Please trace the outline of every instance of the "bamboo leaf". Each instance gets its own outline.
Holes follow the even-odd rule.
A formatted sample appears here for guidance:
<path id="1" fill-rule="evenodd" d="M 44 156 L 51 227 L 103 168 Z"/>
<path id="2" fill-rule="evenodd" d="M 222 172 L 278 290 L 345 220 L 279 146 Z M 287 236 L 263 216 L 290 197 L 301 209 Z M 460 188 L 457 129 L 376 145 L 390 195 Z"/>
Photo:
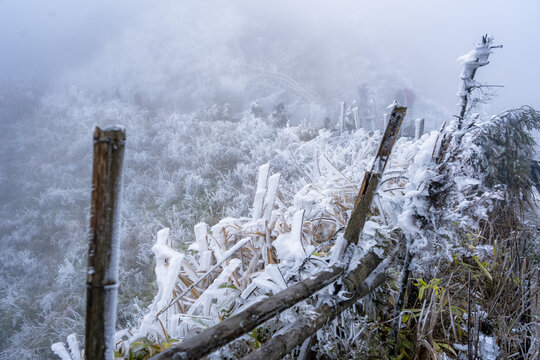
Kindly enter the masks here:
<path id="1" fill-rule="evenodd" d="M 218 286 L 219 289 L 228 288 L 235 289 L 233 290 L 238 290 L 238 289 L 233 283 L 227 282 L 225 283 L 223 283 Z"/>
<path id="2" fill-rule="evenodd" d="M 453 354 L 457 359 L 458 355 L 454 349 L 453 348 L 453 347 L 445 343 L 439 343 L 439 346 L 447 350 Z"/>
<path id="3" fill-rule="evenodd" d="M 480 262 L 479 258 L 477 256 L 473 256 L 473 258 L 482 271 L 490 280 L 491 281 L 493 281 L 493 279 L 491 275 L 484 265 L 484 264 Z"/>
<path id="4" fill-rule="evenodd" d="M 423 285 L 421 288 L 420 286 L 418 297 L 419 300 L 422 300 L 423 298 L 424 292 L 426 288 Z"/>

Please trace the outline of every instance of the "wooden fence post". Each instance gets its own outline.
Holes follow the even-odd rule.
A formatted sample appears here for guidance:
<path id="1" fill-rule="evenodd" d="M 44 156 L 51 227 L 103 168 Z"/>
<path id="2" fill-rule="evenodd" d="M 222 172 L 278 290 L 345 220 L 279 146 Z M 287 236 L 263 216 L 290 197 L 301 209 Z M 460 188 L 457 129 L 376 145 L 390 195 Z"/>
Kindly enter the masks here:
<path id="1" fill-rule="evenodd" d="M 352 110 L 353 114 L 355 129 L 356 130 L 360 130 L 358 129 L 362 128 L 362 120 L 360 117 L 359 107 L 358 106 L 354 106 Z"/>
<path id="2" fill-rule="evenodd" d="M 118 279 L 120 214 L 120 199 L 124 148 L 126 136 L 124 128 L 114 127 L 103 129 L 96 127 L 94 134 L 94 151 L 92 185 L 90 229 L 90 240 L 88 258 L 85 358 L 89 360 L 113 359 L 114 338 L 116 315 Z"/>
<path id="3" fill-rule="evenodd" d="M 344 238 L 350 243 L 357 243 L 367 217 L 373 197 L 387 163 L 389 157 L 394 143 L 398 135 L 402 121 L 405 116 L 407 109 L 406 107 L 394 106 L 391 113 L 388 117 L 386 129 L 384 134 L 371 170 L 366 172 L 362 184 L 360 188 L 355 207 L 352 214 L 345 232 Z"/>

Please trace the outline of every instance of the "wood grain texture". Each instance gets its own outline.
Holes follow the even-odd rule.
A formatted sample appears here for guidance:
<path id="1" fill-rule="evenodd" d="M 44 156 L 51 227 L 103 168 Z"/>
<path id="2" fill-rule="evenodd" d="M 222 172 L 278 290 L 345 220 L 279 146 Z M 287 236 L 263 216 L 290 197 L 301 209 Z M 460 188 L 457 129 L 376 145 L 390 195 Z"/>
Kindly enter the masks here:
<path id="1" fill-rule="evenodd" d="M 344 238 L 350 243 L 357 243 L 363 228 L 369 212 L 372 200 L 391 153 L 392 148 L 396 140 L 404 117 L 405 118 L 407 107 L 395 106 L 389 116 L 387 126 L 371 169 L 366 173 L 359 191 L 354 209 L 345 232 Z"/>
<path id="2" fill-rule="evenodd" d="M 125 139 L 125 130 L 118 128 L 101 129 L 97 126 L 94 133 L 94 151 L 92 185 L 90 229 L 90 240 L 88 258 L 85 358 L 98 360 L 105 359 L 112 359 L 114 346 L 113 341 L 115 327 L 118 278 L 119 246 L 121 181 Z"/>

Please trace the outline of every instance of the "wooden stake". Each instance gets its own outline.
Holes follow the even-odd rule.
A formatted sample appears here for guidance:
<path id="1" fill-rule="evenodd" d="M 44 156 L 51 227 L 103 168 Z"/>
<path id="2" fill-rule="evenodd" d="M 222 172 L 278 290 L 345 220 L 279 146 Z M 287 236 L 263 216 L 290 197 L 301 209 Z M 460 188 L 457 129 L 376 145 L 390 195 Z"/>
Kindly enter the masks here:
<path id="1" fill-rule="evenodd" d="M 472 343 L 471 335 L 472 337 L 471 322 L 471 274 L 469 270 L 468 279 L 468 296 L 467 323 L 467 332 L 468 358 L 469 360 L 473 360 L 472 346 L 471 341 Z"/>
<path id="2" fill-rule="evenodd" d="M 362 120 L 360 117 L 360 115 L 358 106 L 354 107 L 353 111 L 355 123 L 355 129 L 358 130 L 361 128 L 362 128 Z"/>
<path id="3" fill-rule="evenodd" d="M 312 350 L 312 348 L 315 344 L 317 340 L 317 336 L 313 335 L 312 336 L 305 340 L 301 347 L 299 356 L 298 356 L 297 360 L 311 360 L 316 359 L 316 352 Z"/>
<path id="4" fill-rule="evenodd" d="M 349 243 L 357 243 L 361 232 L 367 219 L 373 197 L 387 163 L 394 143 L 397 137 L 402 121 L 405 116 L 407 107 L 395 106 L 388 118 L 388 123 L 382 140 L 371 170 L 366 172 L 363 182 L 360 188 L 355 207 L 348 224 L 344 237 Z"/>
<path id="5" fill-rule="evenodd" d="M 340 133 L 343 133 L 344 129 L 345 114 L 346 108 L 346 103 L 344 100 L 340 105 Z"/>
<path id="6" fill-rule="evenodd" d="M 394 320 L 393 324 L 394 340 L 395 340 L 394 355 L 398 357 L 399 345 L 399 337 L 401 322 L 401 313 L 403 306 L 404 299 L 409 277 L 410 269 L 410 265 L 415 254 L 410 252 L 410 244 L 407 244 L 405 249 L 406 253 L 402 272 L 400 281 L 400 285 L 397 299 L 395 305 L 393 313 Z"/>
<path id="7" fill-rule="evenodd" d="M 88 259 L 85 358 L 89 360 L 113 359 L 113 355 L 116 314 L 118 278 L 120 213 L 120 200 L 124 146 L 126 137 L 123 129 L 115 127 L 104 129 L 96 128 L 94 134 L 94 152 L 92 186 L 89 254 Z"/>

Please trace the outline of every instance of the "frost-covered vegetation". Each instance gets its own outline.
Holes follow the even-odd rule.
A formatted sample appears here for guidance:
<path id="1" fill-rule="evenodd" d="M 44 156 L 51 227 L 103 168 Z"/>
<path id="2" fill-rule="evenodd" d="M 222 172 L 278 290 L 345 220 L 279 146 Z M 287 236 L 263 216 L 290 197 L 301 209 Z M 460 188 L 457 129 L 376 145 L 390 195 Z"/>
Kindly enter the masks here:
<path id="1" fill-rule="evenodd" d="M 79 281 L 84 273 L 87 255 L 86 232 L 90 199 L 91 129 L 96 123 L 105 124 L 123 123 L 128 129 L 128 137 L 123 206 L 121 278 L 119 323 L 125 325 L 152 299 L 154 290 L 152 247 L 156 231 L 165 226 L 172 228 L 171 238 L 176 246 L 185 247 L 194 239 L 192 228 L 199 221 L 216 222 L 226 214 L 232 216 L 247 215 L 251 204 L 258 165 L 267 162 L 284 173 L 282 185 L 294 192 L 301 174 L 299 166 L 287 159 L 294 156 L 299 164 L 316 155 L 308 152 L 295 154 L 300 144 L 316 134 L 316 130 L 305 128 L 274 129 L 261 119 L 247 113 L 238 122 L 201 120 L 196 114 L 180 114 L 172 112 L 153 113 L 119 100 L 102 101 L 75 90 L 66 95 L 43 98 L 34 114 L 23 122 L 11 125 L 18 141 L 8 140 L 7 154 L 25 159 L 24 166 L 7 162 L 3 163 L 3 186 L 17 190 L 12 195 L 23 192 L 29 196 L 10 198 L 9 192 L 1 206 L 7 220 L 2 223 L 3 240 L 6 244 L 2 252 L 2 337 L 8 345 L 3 350 L 6 354 L 18 352 L 23 346 L 29 357 L 36 351 L 48 351 L 50 338 L 65 338 L 67 328 L 82 334 L 84 313 L 84 282 Z M 27 95 L 26 90 L 19 94 L 11 91 L 6 101 L 19 101 L 18 96 Z M 14 182 L 25 178 L 25 183 Z M 49 149 L 45 154 L 39 149 Z"/>
<path id="2" fill-rule="evenodd" d="M 114 40 L 79 70 L 46 84 L 20 81 L 0 84 L 0 180 L 2 200 L 0 204 L 0 357 L 8 359 L 56 358 L 77 359 L 84 342 L 85 283 L 93 127 L 122 124 L 127 130 L 116 351 L 118 357 L 144 358 L 160 352 L 331 265 L 343 265 L 344 233 L 366 170 L 370 168 L 380 140 L 386 105 L 399 95 L 409 108 L 402 134 L 395 144 L 376 195 L 359 245 L 349 249 L 351 267 L 369 249 L 386 258 L 376 272 L 386 272 L 389 280 L 317 332 L 313 348 L 319 358 L 459 359 L 475 353 L 480 358 L 533 358 L 539 346 L 538 269 L 540 258 L 538 193 L 532 185 L 530 162 L 535 156 L 532 133 L 540 128 L 540 112 L 527 106 L 491 115 L 475 92 L 490 90 L 474 80 L 475 73 L 490 53 L 481 43 L 461 60 L 465 66 L 459 88 L 463 113 L 457 122 L 419 89 L 414 100 L 415 79 L 400 75 L 383 46 L 378 52 L 366 37 L 351 37 L 352 30 L 332 32 L 333 20 L 358 23 L 357 13 L 347 21 L 339 10 L 323 27 L 318 20 L 307 23 L 274 10 L 275 24 L 258 24 L 261 9 L 247 3 L 242 17 L 229 8 L 175 5 L 171 2 Z M 238 358 L 258 349 L 296 320 L 314 317 L 316 306 L 344 300 L 337 285 L 328 287 L 211 355 L 215 358 Z M 425 117 L 428 132 L 416 141 L 409 136 L 416 117 Z M 303 34 L 290 35 L 302 23 Z M 394 56 L 402 51 L 395 40 Z M 62 85 L 73 82 L 85 85 L 80 87 Z M 297 357 L 301 349 L 295 349 L 289 357 Z"/>
<path id="3" fill-rule="evenodd" d="M 359 244 L 353 251 L 350 267 L 354 269 L 361 256 L 370 250 L 387 259 L 377 269 L 390 275 L 390 280 L 317 333 L 312 350 L 328 358 L 458 358 L 468 354 L 485 358 L 516 356 L 532 358 L 538 350 L 538 307 L 533 303 L 538 291 L 536 269 L 540 252 L 536 201 L 540 195 L 532 186 L 530 170 L 535 147 L 531 132 L 540 128 L 540 113 L 528 106 L 485 118 L 471 113 L 416 140 L 403 137 L 395 145 Z M 256 191 L 249 194 L 254 200 L 244 199 L 244 208 L 251 210 L 249 214 L 228 214 L 214 225 L 208 220 L 193 227 L 197 239 L 186 249 L 176 249 L 169 227 L 159 231 L 152 250 L 156 258 L 157 295 L 137 324 L 116 334 L 116 356 L 142 358 L 158 353 L 305 278 L 347 258 L 343 256 L 343 232 L 351 213 L 364 172 L 370 167 L 381 136 L 361 129 L 352 132 L 310 131 L 301 127 L 286 127 L 269 141 L 277 152 L 268 157 L 270 164 L 259 167 Z M 273 335 L 284 331 L 291 322 L 313 316 L 317 303 L 339 300 L 332 287 L 301 303 L 212 355 L 217 358 L 239 358 L 258 348 Z M 296 165 L 296 174 L 280 184 L 281 174 L 269 175 L 269 169 L 287 172 L 287 158 Z M 240 128 L 246 119 L 252 126 L 258 109 L 252 105 L 251 113 L 234 126 Z M 282 158 L 285 143 L 296 147 L 294 151 Z"/>
<path id="4" fill-rule="evenodd" d="M 527 132 L 540 126 L 540 114 L 531 108 L 523 107 L 469 126 L 469 130 L 459 134 L 455 129 L 427 134 L 417 141 L 401 138 L 396 145 L 354 260 L 371 247 L 407 247 L 413 256 L 403 309 L 396 316 L 393 310 L 399 293 L 399 279 L 404 259 L 395 251 L 386 267 L 393 274 L 392 280 L 317 334 L 316 351 L 330 358 L 364 358 L 370 356 L 386 358 L 437 358 L 444 356 L 455 358 L 470 351 L 483 358 L 506 357 L 517 352 L 524 358 L 532 356 L 536 347 L 535 308 L 529 296 L 539 290 L 534 283 L 538 249 L 537 219 L 529 220 L 524 214 L 535 214 L 535 210 L 522 204 L 522 198 L 538 198 L 520 164 L 530 158 L 532 139 Z M 197 239 L 187 252 L 170 249 L 169 229 L 159 231 L 153 251 L 158 261 L 156 272 L 159 284 L 159 292 L 144 319 L 133 329 L 117 333 L 118 354 L 141 356 L 154 354 L 206 328 L 301 279 L 340 260 L 336 255 L 342 242 L 340 234 L 353 207 L 358 185 L 381 136 L 361 130 L 340 136 L 324 132 L 299 148 L 312 153 L 319 149 L 320 155 L 304 169 L 310 181 L 293 196 L 278 193 L 279 202 L 273 207 L 279 177 L 268 178 L 268 166 L 261 167 L 257 195 L 249 217 L 223 219 L 209 230 L 205 222 L 195 226 Z M 288 323 L 310 316 L 316 302 L 308 301 L 294 307 L 275 320 L 266 323 L 244 338 L 215 354 L 217 358 L 237 358 L 254 349 Z M 484 164 L 493 149 L 518 156 L 509 163 L 504 158 Z M 499 136 L 502 126 L 507 134 L 503 146 Z M 324 290 L 318 296 L 323 299 L 330 295 Z"/>
<path id="5" fill-rule="evenodd" d="M 9 151 L 34 154 L 22 167 L 6 162 L 2 169 L 7 172 L 9 165 L 27 180 L 23 188 L 34 197 L 5 199 L 1 211 L 18 215 L 1 225 L 8 247 L 3 251 L 2 304 L 3 357 L 23 358 L 48 353 L 51 341 L 64 340 L 69 333 L 83 334 L 84 278 L 89 199 L 91 128 L 98 120 L 102 124 L 123 123 L 129 130 L 125 181 L 119 317 L 118 354 L 143 356 L 156 353 L 304 277 L 339 260 L 335 255 L 364 173 L 377 148 L 381 133 L 363 130 L 339 132 L 307 125 L 275 127 L 277 112 L 257 113 L 257 107 L 233 116 L 152 111 L 120 98 L 105 100 L 74 89 L 62 95 L 40 98 L 27 89 L 8 89 L 2 99 L 12 105 L 32 99 L 34 106 L 21 123 L 11 125 L 18 141 L 8 141 Z M 535 216 L 535 195 L 528 173 L 534 150 L 530 131 L 539 128 L 539 113 L 525 106 L 493 117 L 470 116 L 466 131 L 457 131 L 454 122 L 442 130 L 425 134 L 421 139 L 400 138 L 395 146 L 357 253 L 374 246 L 408 248 L 412 261 L 397 331 L 395 307 L 404 258 L 396 252 L 387 267 L 392 279 L 329 326 L 318 334 L 317 352 L 331 358 L 375 356 L 385 357 L 435 354 L 453 356 L 471 345 L 473 351 L 506 355 L 535 348 L 536 325 L 530 296 L 534 293 L 534 267 L 539 258 Z M 308 300 L 221 351 L 217 357 L 237 356 L 255 348 L 290 321 L 307 316 L 316 304 Z M 17 188 L 10 177 L 2 177 L 5 186 Z M 48 147 L 46 155 L 33 150 Z M 396 344 L 392 347 L 376 345 L 383 342 Z M 50 234 L 50 241 L 43 242 L 43 234 Z M 207 274 L 195 287 L 189 286 Z M 73 336 L 69 346 L 76 348 Z M 156 322 L 158 312 L 164 320 Z"/>
<path id="6" fill-rule="evenodd" d="M 153 269 L 155 262 L 151 251 L 157 231 L 168 226 L 174 246 L 184 251 L 194 239 L 193 226 L 202 220 L 212 225 L 227 216 L 247 216 L 252 205 L 258 166 L 269 162 L 273 172 L 281 172 L 280 191 L 291 196 L 309 180 L 304 173 L 307 166 L 337 140 L 327 144 L 320 138 L 312 148 L 301 149 L 325 125 L 333 128 L 338 121 L 339 101 L 358 99 L 357 88 L 359 78 L 364 84 L 369 122 L 380 126 L 385 103 L 396 89 L 408 84 L 403 78 L 363 57 L 359 49 L 343 43 L 306 69 L 299 59 L 310 57 L 310 48 L 295 38 L 276 43 L 271 29 L 255 29 L 228 15 L 224 17 L 217 11 L 203 14 L 216 20 L 210 24 L 194 14 L 184 26 L 192 28 L 189 36 L 173 36 L 180 26 L 173 15 L 164 16 L 162 32 L 129 32 L 111 48 L 105 48 L 97 58 L 69 80 L 82 76 L 83 87 L 69 86 L 56 91 L 39 82 L 23 81 L 2 84 L 0 90 L 1 146 L 0 181 L 2 188 L 0 232 L 2 239 L 0 283 L 0 327 L 1 357 L 23 358 L 52 357 L 50 342 L 63 341 L 69 333 L 83 334 L 85 292 L 84 277 L 87 255 L 87 232 L 90 201 L 92 138 L 93 125 L 123 124 L 127 130 L 122 246 L 118 322 L 120 328 L 135 326 L 136 320 L 151 302 L 157 289 Z M 417 114 L 442 113 L 429 99 L 420 98 L 416 107 Z M 363 59 L 344 72 L 338 58 Z M 171 56 L 155 61 L 153 54 L 157 45 Z M 318 85 L 310 76 L 317 69 L 326 69 Z M 237 62 L 238 52 L 231 44 L 243 47 L 244 62 Z M 114 80 L 105 76 L 85 77 L 89 73 L 115 74 Z M 260 57 L 269 47 L 275 50 L 272 57 Z M 262 40 L 254 44 L 249 40 L 256 31 Z M 229 28 L 232 23 L 243 29 Z M 135 40 L 139 47 L 130 47 Z"/>
<path id="7" fill-rule="evenodd" d="M 399 281 L 404 259 L 395 251 L 385 267 L 393 275 L 389 282 L 319 333 L 315 349 L 329 358 L 344 358 L 373 356 L 389 358 L 456 356 L 471 350 L 483 358 L 520 353 L 525 358 L 533 354 L 536 334 L 535 309 L 530 296 L 536 292 L 534 267 L 539 251 L 533 200 L 539 196 L 531 187 L 526 167 L 531 155 L 533 141 L 528 132 L 540 126 L 540 113 L 525 106 L 469 125 L 467 131 L 458 133 L 453 122 L 446 131 L 434 131 L 417 140 L 401 138 L 396 144 L 355 258 L 371 247 L 405 247 L 413 257 L 403 307 L 396 317 L 394 306 L 400 292 Z M 144 356 L 157 353 L 264 298 L 329 265 L 338 262 L 340 240 L 364 173 L 377 148 L 381 134 L 362 131 L 341 134 L 324 130 L 310 140 L 301 143 L 296 137 L 300 128 L 279 129 L 276 141 L 287 136 L 287 143 L 296 145 L 295 156 L 303 167 L 288 169 L 273 158 L 271 170 L 292 171 L 296 175 L 280 183 L 280 176 L 269 176 L 269 165 L 259 168 L 256 193 L 252 190 L 244 205 L 252 212 L 226 217 L 210 228 L 203 222 L 195 227 L 196 239 L 188 249 L 178 249 L 169 228 L 159 231 L 153 248 L 159 291 L 140 324 L 117 333 L 118 355 Z M 311 313 L 316 302 L 308 301 L 297 306 L 216 354 L 217 358 L 238 357 L 254 349 L 285 325 Z M 507 154 L 512 160 L 491 157 L 492 150 Z M 318 297 L 330 296 L 324 290 Z M 393 346 L 379 347 L 382 342 Z M 507 136 L 501 139 L 501 128 Z"/>

